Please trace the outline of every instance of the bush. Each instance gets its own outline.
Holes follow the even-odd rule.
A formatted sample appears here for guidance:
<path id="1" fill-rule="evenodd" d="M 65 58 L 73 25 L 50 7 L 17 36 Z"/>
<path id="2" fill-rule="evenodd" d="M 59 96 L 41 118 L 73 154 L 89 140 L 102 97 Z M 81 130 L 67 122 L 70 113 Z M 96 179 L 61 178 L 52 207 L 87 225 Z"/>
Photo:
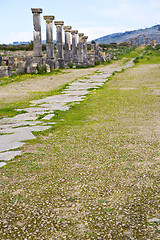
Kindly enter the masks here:
<path id="1" fill-rule="evenodd" d="M 47 70 L 46 65 L 41 66 L 43 67 L 38 68 L 38 74 L 43 74 L 47 72 Z"/>
<path id="2" fill-rule="evenodd" d="M 73 68 L 74 64 L 71 62 L 70 62 L 67 64 L 69 68 Z"/>

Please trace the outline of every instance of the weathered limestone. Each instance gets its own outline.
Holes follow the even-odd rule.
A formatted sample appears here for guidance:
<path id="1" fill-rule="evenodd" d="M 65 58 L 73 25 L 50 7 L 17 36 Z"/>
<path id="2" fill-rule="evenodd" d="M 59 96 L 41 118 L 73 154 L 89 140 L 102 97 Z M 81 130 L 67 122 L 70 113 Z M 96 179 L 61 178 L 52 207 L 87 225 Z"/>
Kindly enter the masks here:
<path id="1" fill-rule="evenodd" d="M 99 56 L 99 44 L 96 43 L 95 57 L 95 61 L 100 61 Z"/>
<path id="2" fill-rule="evenodd" d="M 91 50 L 89 54 L 89 64 L 93 66 L 95 65 L 95 45 L 93 42 L 91 45 Z"/>
<path id="3" fill-rule="evenodd" d="M 11 76 L 11 67 L 7 66 L 0 66 L 0 77 L 7 77 Z"/>
<path id="4" fill-rule="evenodd" d="M 79 48 L 78 61 L 79 65 L 83 65 L 83 41 L 84 33 L 80 33 L 78 34 L 79 36 Z"/>
<path id="5" fill-rule="evenodd" d="M 62 21 L 55 21 L 54 23 L 56 27 L 57 36 L 57 40 L 56 44 L 57 48 L 57 55 L 58 67 L 60 68 L 64 68 L 64 64 L 63 51 L 63 47 L 62 32 L 62 27 L 64 24 L 64 22 Z"/>
<path id="6" fill-rule="evenodd" d="M 44 18 L 46 21 L 46 62 L 50 67 L 50 69 L 54 69 L 55 68 L 54 53 L 53 36 L 53 21 L 55 17 L 53 16 L 44 16 Z"/>
<path id="7" fill-rule="evenodd" d="M 70 26 L 64 26 L 63 28 L 65 32 L 65 47 L 64 60 L 66 64 L 70 62 L 71 62 L 71 46 L 70 35 L 72 27 Z"/>
<path id="8" fill-rule="evenodd" d="M 83 59 L 84 65 L 87 65 L 88 64 L 88 60 L 87 49 L 87 42 L 88 36 L 84 36 L 83 39 Z"/>
<path id="9" fill-rule="evenodd" d="M 42 49 L 41 32 L 41 27 L 40 14 L 42 13 L 42 9 L 40 8 L 32 8 L 31 10 L 33 14 L 34 33 L 34 37 L 33 52 L 34 52 L 33 57 L 33 63 L 37 63 L 39 68 L 42 64 Z"/>
<path id="10" fill-rule="evenodd" d="M 78 63 L 77 48 L 77 37 L 78 31 L 77 30 L 73 30 L 71 31 L 72 37 L 72 61 L 76 66 Z"/>

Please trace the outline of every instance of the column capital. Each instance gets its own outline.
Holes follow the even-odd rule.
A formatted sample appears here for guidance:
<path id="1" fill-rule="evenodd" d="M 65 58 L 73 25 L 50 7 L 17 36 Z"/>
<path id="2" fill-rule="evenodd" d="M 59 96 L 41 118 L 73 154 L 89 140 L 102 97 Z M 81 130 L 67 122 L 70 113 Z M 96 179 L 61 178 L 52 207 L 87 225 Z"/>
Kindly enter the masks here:
<path id="1" fill-rule="evenodd" d="M 78 30 L 73 30 L 72 29 L 71 34 L 78 34 Z"/>
<path id="2" fill-rule="evenodd" d="M 39 13 L 39 14 L 43 12 L 44 11 L 40 8 L 31 8 L 32 13 L 34 14 L 35 13 Z"/>
<path id="3" fill-rule="evenodd" d="M 65 32 L 71 32 L 72 27 L 70 26 L 64 26 L 63 28 Z"/>
<path id="4" fill-rule="evenodd" d="M 83 36 L 83 39 L 86 40 L 88 39 L 88 36 Z"/>
<path id="5" fill-rule="evenodd" d="M 46 20 L 47 23 L 52 23 L 55 18 L 55 17 L 51 15 L 46 15 L 48 16 L 43 16 L 44 20 Z"/>
<path id="6" fill-rule="evenodd" d="M 64 25 L 64 21 L 54 21 L 54 24 L 57 26 L 63 26 Z"/>
<path id="7" fill-rule="evenodd" d="M 84 35 L 84 33 L 79 33 L 79 35 L 78 33 L 79 37 L 83 37 Z"/>

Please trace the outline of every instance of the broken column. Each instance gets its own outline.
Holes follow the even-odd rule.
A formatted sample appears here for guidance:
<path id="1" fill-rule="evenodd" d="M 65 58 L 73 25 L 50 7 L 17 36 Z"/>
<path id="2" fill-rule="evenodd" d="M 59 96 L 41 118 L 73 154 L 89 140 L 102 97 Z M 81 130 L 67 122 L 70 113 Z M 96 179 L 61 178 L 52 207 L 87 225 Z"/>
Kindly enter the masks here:
<path id="1" fill-rule="evenodd" d="M 72 37 L 72 61 L 76 66 L 78 63 L 77 48 L 77 37 L 78 31 L 77 30 L 73 30 L 71 31 Z"/>
<path id="2" fill-rule="evenodd" d="M 83 59 L 84 65 L 87 65 L 88 64 L 88 60 L 87 49 L 87 42 L 88 36 L 84 36 L 83 39 Z"/>
<path id="3" fill-rule="evenodd" d="M 44 18 L 46 21 L 46 62 L 50 67 L 50 69 L 54 69 L 55 68 L 54 53 L 53 35 L 53 21 L 55 17 L 53 16 L 44 16 Z"/>
<path id="4" fill-rule="evenodd" d="M 89 64 L 93 66 L 95 65 L 95 43 L 91 43 L 91 50 L 89 56 Z"/>
<path id="5" fill-rule="evenodd" d="M 81 65 L 83 65 L 83 39 L 84 33 L 80 33 L 78 34 L 79 36 L 79 50 L 78 59 L 78 63 Z"/>
<path id="6" fill-rule="evenodd" d="M 98 62 L 100 61 L 99 56 L 99 44 L 97 42 L 96 44 L 95 57 L 95 61 Z"/>
<path id="7" fill-rule="evenodd" d="M 57 49 L 57 57 L 58 67 L 60 68 L 64 68 L 64 64 L 63 51 L 63 47 L 62 32 L 62 27 L 64 24 L 64 22 L 62 21 L 55 21 L 54 23 L 56 27 L 57 37 L 56 45 Z"/>
<path id="8" fill-rule="evenodd" d="M 33 50 L 33 63 L 37 64 L 37 65 L 39 68 L 42 64 L 42 49 L 41 32 L 41 27 L 40 14 L 42 13 L 42 9 L 40 8 L 32 8 L 31 10 L 33 14 L 34 33 L 34 37 Z"/>
<path id="9" fill-rule="evenodd" d="M 70 38 L 71 28 L 73 27 L 69 26 L 64 26 L 63 28 L 65 32 L 65 47 L 64 60 L 67 65 L 69 62 L 71 62 L 71 43 Z"/>

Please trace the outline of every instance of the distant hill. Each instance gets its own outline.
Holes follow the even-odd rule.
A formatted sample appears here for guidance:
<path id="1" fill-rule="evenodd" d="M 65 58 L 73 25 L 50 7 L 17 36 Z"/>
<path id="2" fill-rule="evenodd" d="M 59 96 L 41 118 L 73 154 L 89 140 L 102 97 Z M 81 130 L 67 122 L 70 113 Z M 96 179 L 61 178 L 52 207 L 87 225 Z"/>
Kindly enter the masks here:
<path id="1" fill-rule="evenodd" d="M 157 41 L 159 42 L 160 40 L 158 36 L 159 33 L 160 35 L 160 25 L 155 25 L 155 26 L 148 28 L 135 30 L 133 31 L 127 31 L 123 33 L 116 33 L 108 35 L 105 36 L 94 40 L 97 41 L 95 42 L 102 44 L 119 43 L 125 42 L 129 42 L 131 38 L 135 38 L 137 36 L 141 34 L 145 34 L 147 37 L 151 37 L 152 38 L 157 42 Z"/>

